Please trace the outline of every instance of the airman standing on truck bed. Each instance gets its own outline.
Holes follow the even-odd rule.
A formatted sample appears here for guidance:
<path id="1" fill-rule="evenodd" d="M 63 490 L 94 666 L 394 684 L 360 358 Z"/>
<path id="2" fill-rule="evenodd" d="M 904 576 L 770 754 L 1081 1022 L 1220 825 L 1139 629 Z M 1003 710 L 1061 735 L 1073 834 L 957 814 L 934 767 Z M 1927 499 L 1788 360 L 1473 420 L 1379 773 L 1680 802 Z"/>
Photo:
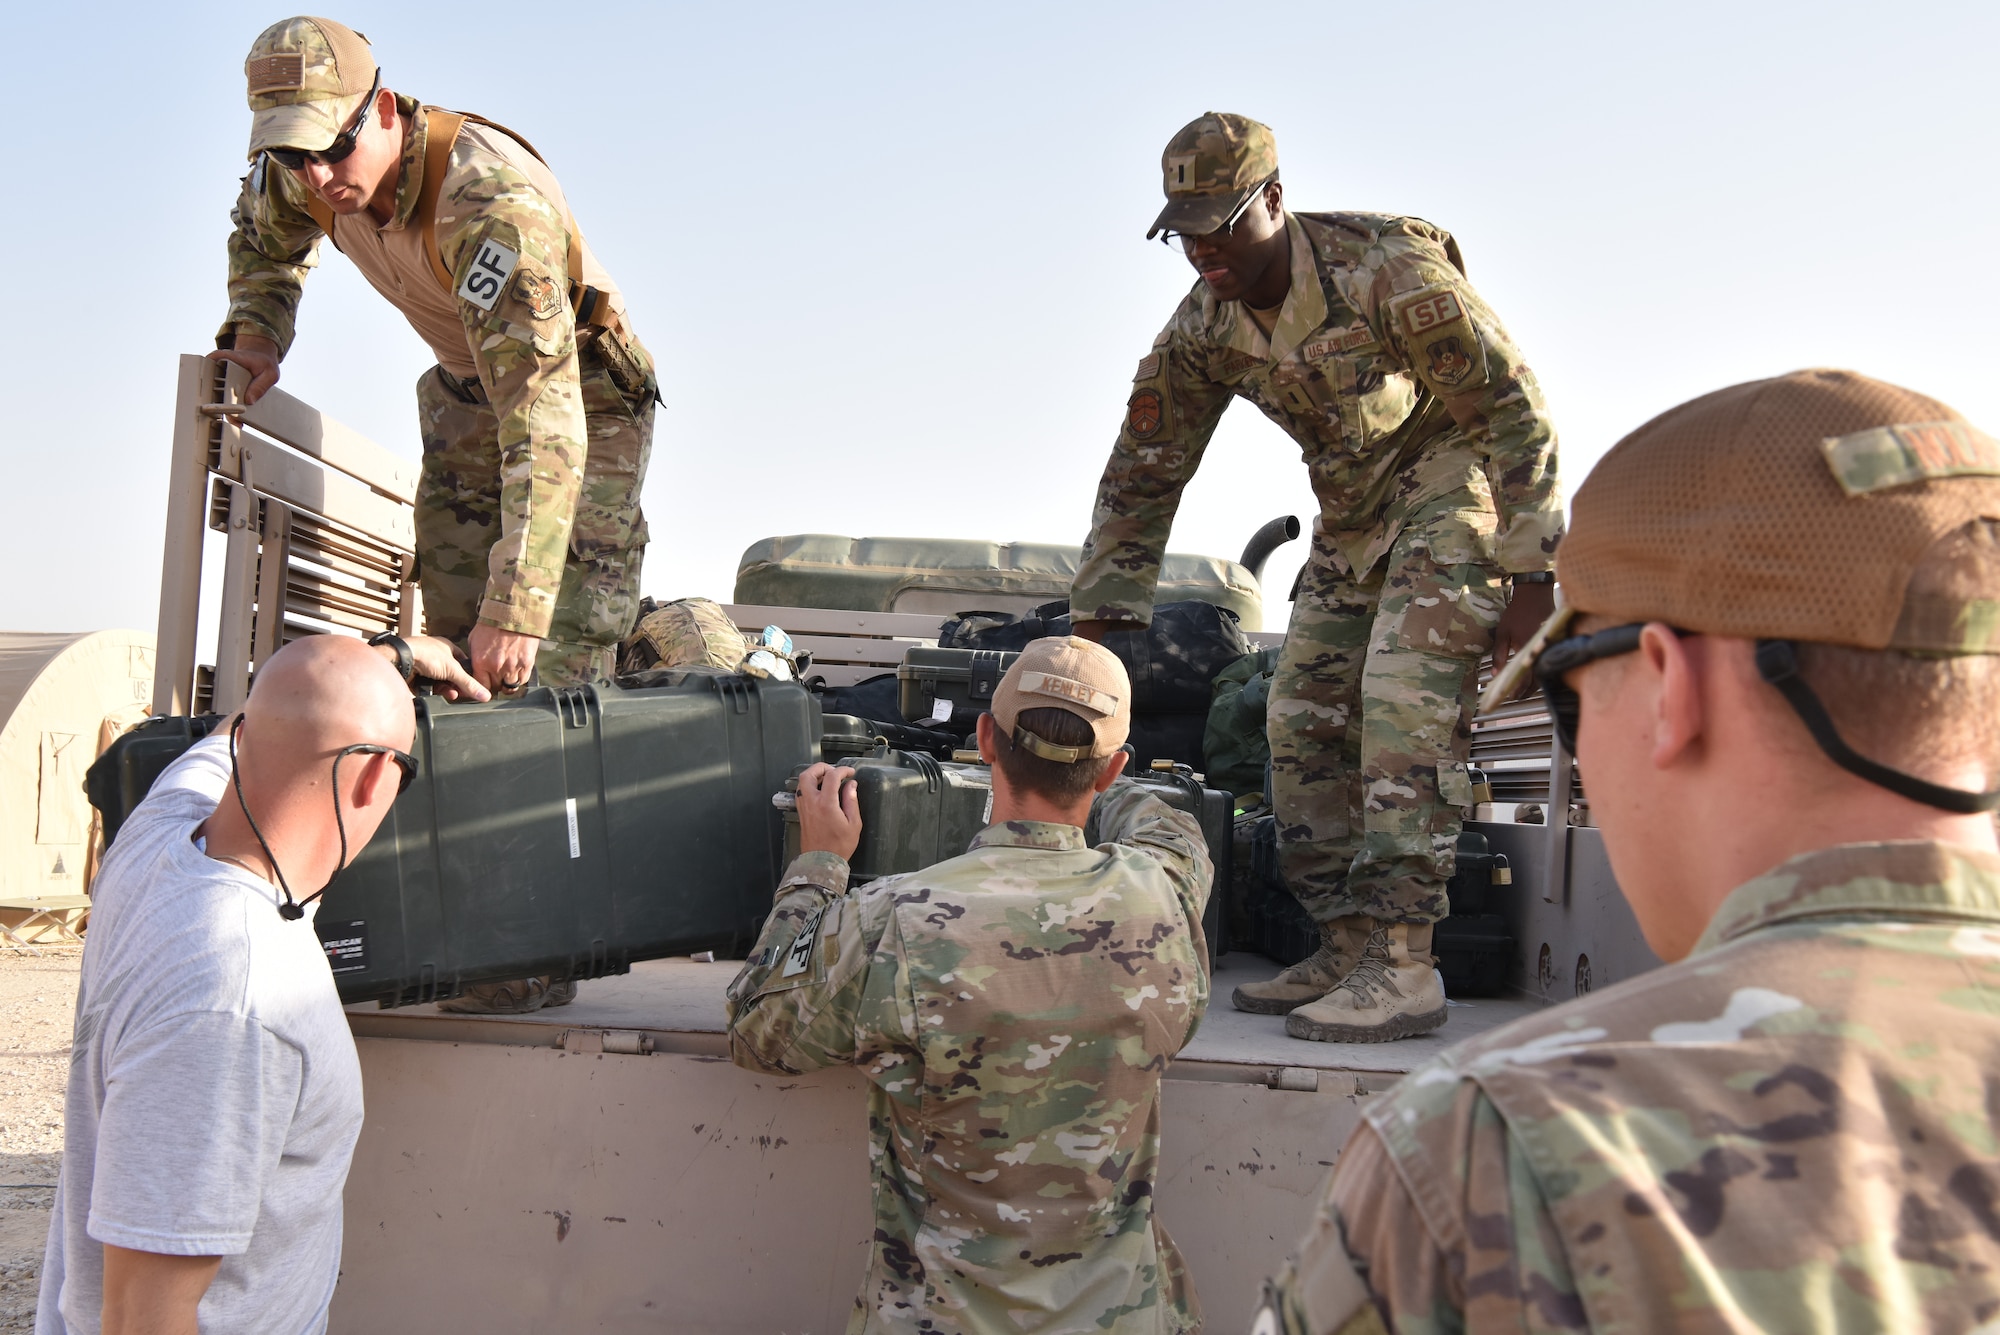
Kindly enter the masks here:
<path id="1" fill-rule="evenodd" d="M 628 325 L 621 294 L 584 243 L 553 174 L 526 141 L 489 121 L 419 104 L 384 87 L 366 39 L 330 19 L 298 17 L 273 25 L 258 38 L 246 60 L 254 163 L 235 208 L 229 244 L 229 310 L 214 355 L 251 371 L 251 402 L 277 381 L 280 360 L 292 342 L 302 285 L 325 235 L 410 322 L 439 360 L 417 385 L 424 454 L 414 523 L 427 630 L 468 643 L 474 675 L 493 690 L 517 689 L 537 674 L 545 686 L 610 678 L 617 644 L 633 627 L 647 530 L 638 505 L 651 445 L 657 387 L 650 358 Z"/>
<path id="2" fill-rule="evenodd" d="M 1316 1221 L 1252 1327 L 1259 1335 L 1439 1331 L 1989 1331 L 2000 1309 L 2000 863 L 1992 815 L 2000 794 L 2000 445 L 1936 400 L 1848 372 L 1810 371 L 1724 389 L 1664 413 L 1616 445 L 1580 488 L 1559 568 L 1568 606 L 1525 649 L 1588 784 L 1614 874 L 1663 967 L 1484 1034 L 1409 1075 L 1373 1105 L 1340 1157 Z"/>
<path id="3" fill-rule="evenodd" d="M 213 355 L 250 371 L 249 402 L 274 385 L 293 336 L 303 281 L 327 236 L 408 320 L 439 360 L 416 385 L 424 451 L 413 522 L 426 631 L 466 645 L 474 677 L 496 692 L 610 679 L 619 642 L 634 627 L 647 531 L 639 503 L 651 447 L 657 389 L 651 359 L 630 328 L 620 293 L 583 241 L 556 178 L 526 140 L 484 119 L 425 105 L 385 87 L 365 37 L 328 18 L 294 17 L 267 28 L 246 58 L 253 165 L 234 209 L 228 246 L 230 307 Z M 573 999 L 574 983 L 537 979 L 479 986 L 445 1004 L 449 1009 L 523 1011 Z"/>
<path id="4" fill-rule="evenodd" d="M 1267 983 L 1238 987 L 1233 1004 L 1247 1011 L 1282 1015 L 1296 1038 L 1377 1042 L 1424 1033 L 1444 1023 L 1447 1009 L 1430 957 L 1432 925 L 1443 916 L 1463 809 L 1471 804 L 1468 719 L 1480 660 L 1491 650 L 1503 661 L 1552 607 L 1551 565 L 1562 530 L 1554 433 L 1535 379 L 1496 316 L 1466 281 L 1456 241 L 1421 219 L 1371 214 L 1293 214 L 1285 210 L 1272 131 L 1241 116 L 1209 113 L 1180 130 L 1162 156 L 1167 204 L 1149 233 L 1178 241 L 1201 277 L 1136 369 L 1122 428 L 1102 480 L 1071 606 L 1077 633 L 1095 639 L 1117 624 L 1149 621 L 1159 565 L 1179 500 L 1230 400 L 1246 397 L 1300 444 L 1321 506 L 1290 627 L 1271 687 L 1267 727 L 1283 878 L 1321 929 L 1319 951 Z"/>

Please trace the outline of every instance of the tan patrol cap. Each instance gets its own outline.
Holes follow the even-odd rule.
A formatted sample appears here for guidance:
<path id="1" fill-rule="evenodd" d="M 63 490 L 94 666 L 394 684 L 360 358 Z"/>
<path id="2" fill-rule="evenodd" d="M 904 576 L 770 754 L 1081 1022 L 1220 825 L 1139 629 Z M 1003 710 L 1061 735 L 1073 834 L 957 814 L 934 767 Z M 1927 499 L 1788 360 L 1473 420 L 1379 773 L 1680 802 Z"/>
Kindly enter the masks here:
<path id="1" fill-rule="evenodd" d="M 1168 202 L 1147 233 L 1148 241 L 1164 230 L 1199 236 L 1216 230 L 1237 213 L 1251 193 L 1279 173 L 1274 134 L 1268 127 L 1242 116 L 1209 111 L 1179 130 L 1162 154 L 1163 186 Z"/>
<path id="2" fill-rule="evenodd" d="M 1108 648 L 1073 635 L 1062 638 L 1050 637 L 1032 641 L 1005 673 L 994 694 L 991 711 L 1000 729 L 1019 745 L 1044 758 L 1064 764 L 1108 756 L 1123 746 L 1130 728 L 1130 683 L 1123 663 Z M 1090 747 L 1058 746 L 1018 726 L 1020 713 L 1037 708 L 1062 708 L 1089 723 L 1095 736 Z"/>
<path id="3" fill-rule="evenodd" d="M 248 155 L 253 158 L 269 148 L 290 148 L 316 152 L 329 148 L 375 82 L 377 67 L 365 36 L 327 18 L 298 16 L 273 24 L 256 39 L 245 62 L 249 105 L 255 114 Z"/>
<path id="4" fill-rule="evenodd" d="M 1568 618 L 1583 613 L 1745 639 L 1802 641 L 1947 655 L 2000 653 L 2000 443 L 1935 399 L 1849 371 L 1807 370 L 1723 389 L 1669 410 L 1624 438 L 1595 466 L 1578 491 L 1556 565 L 1564 606 L 1489 687 L 1480 704 L 1486 710 L 1511 696 L 1545 643 L 1561 638 Z"/>

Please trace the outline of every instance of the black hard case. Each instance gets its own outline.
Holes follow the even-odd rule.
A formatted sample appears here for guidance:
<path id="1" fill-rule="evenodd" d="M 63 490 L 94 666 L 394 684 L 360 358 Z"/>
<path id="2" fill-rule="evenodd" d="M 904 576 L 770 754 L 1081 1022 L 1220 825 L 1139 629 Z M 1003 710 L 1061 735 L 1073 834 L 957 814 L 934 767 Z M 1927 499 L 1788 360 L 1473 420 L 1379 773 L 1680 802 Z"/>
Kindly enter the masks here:
<path id="1" fill-rule="evenodd" d="M 878 877 L 920 870 L 966 852 L 972 840 L 991 820 L 991 776 L 985 765 L 936 761 L 927 755 L 879 748 L 871 754 L 847 756 L 836 762 L 855 771 L 862 840 L 849 864 L 851 883 L 860 884 Z M 1205 788 L 1186 766 L 1170 771 L 1147 771 L 1132 775 L 1134 781 L 1175 808 L 1194 814 L 1200 822 L 1215 869 L 1203 928 L 1213 956 L 1226 950 L 1223 904 L 1231 874 L 1233 798 L 1225 792 Z M 786 858 L 795 857 L 799 847 L 799 829 L 795 811 L 786 811 Z M 1101 840 L 1093 818 L 1085 828 L 1085 839 L 1093 846 Z"/>
<path id="2" fill-rule="evenodd" d="M 672 683 L 629 691 L 611 686 L 531 690 L 520 698 L 483 704 L 416 698 L 418 775 L 374 837 L 325 895 L 315 919 L 343 1002 L 373 1000 L 391 1006 L 443 999 L 474 983 L 549 974 L 580 979 L 626 971 L 634 961 L 706 950 L 738 955 L 755 941 L 780 872 L 770 794 L 818 752 L 819 707 L 802 685 L 690 672 Z M 152 766 L 158 747 L 136 747 L 128 758 Z"/>

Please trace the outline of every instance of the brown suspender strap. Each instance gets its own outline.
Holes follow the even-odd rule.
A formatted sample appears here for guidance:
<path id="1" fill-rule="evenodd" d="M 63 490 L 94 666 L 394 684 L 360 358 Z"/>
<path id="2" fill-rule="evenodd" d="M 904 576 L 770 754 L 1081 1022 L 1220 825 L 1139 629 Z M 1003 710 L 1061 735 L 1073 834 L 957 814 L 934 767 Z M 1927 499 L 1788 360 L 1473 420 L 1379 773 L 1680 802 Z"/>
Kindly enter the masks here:
<path id="1" fill-rule="evenodd" d="M 425 253 L 447 291 L 452 289 L 451 275 L 445 267 L 436 242 L 436 206 L 451 147 L 465 122 L 483 125 L 513 139 L 546 167 L 546 161 L 527 139 L 505 126 L 475 114 L 454 112 L 428 106 L 425 176 L 417 207 L 418 215 L 423 220 Z M 617 319 L 599 290 L 585 285 L 582 275 L 583 244 L 579 229 L 565 205 L 566 273 L 576 324 L 609 328 Z"/>
<path id="2" fill-rule="evenodd" d="M 427 109 L 427 136 L 423 179 L 416 207 L 416 215 L 421 220 L 422 250 L 442 287 L 449 293 L 453 287 L 452 274 L 445 264 L 439 251 L 436 234 L 436 209 L 452 148 L 467 116 L 432 107 Z"/>
<path id="3" fill-rule="evenodd" d="M 333 238 L 334 215 L 331 208 L 307 187 L 305 191 L 307 209 L 314 222 L 327 237 L 338 249 L 338 243 Z"/>

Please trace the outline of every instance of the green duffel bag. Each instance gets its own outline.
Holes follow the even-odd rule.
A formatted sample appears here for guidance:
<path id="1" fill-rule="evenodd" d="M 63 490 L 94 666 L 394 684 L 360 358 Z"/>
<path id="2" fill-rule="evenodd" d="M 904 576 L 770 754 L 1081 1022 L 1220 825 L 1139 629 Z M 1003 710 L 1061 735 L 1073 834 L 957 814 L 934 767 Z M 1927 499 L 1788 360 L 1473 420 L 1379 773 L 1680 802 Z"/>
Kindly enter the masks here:
<path id="1" fill-rule="evenodd" d="M 1202 743 L 1207 783 L 1235 794 L 1261 791 L 1270 754 L 1265 725 L 1270 683 L 1281 650 L 1273 647 L 1246 654 L 1221 671 L 1215 679 Z"/>

